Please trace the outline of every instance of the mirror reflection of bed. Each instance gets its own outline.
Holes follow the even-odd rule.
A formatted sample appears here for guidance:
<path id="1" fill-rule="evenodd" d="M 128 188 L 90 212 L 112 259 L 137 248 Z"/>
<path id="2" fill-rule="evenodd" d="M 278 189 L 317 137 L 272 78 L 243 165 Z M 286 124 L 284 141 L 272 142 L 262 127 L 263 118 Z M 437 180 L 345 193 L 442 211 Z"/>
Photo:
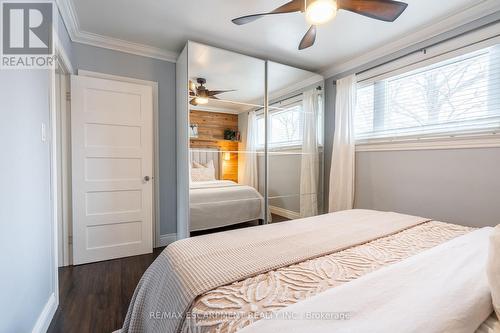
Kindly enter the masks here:
<path id="1" fill-rule="evenodd" d="M 254 186 L 244 177 L 246 153 L 240 138 L 238 109 L 231 113 L 226 109 L 221 108 L 208 111 L 193 107 L 190 111 L 190 119 L 191 127 L 196 129 L 191 133 L 190 142 L 190 163 L 191 167 L 190 198 L 190 231 L 193 236 L 263 224 L 265 211 L 264 190 L 261 186 Z M 269 218 L 270 221 L 284 221 L 289 219 L 276 215 Z"/>
<path id="2" fill-rule="evenodd" d="M 238 150 L 228 150 L 227 146 L 238 146 L 229 142 L 219 147 L 199 147 L 190 149 L 191 165 L 190 204 L 190 227 L 191 235 L 197 235 L 209 232 L 214 232 L 253 225 L 262 224 L 264 220 L 265 205 L 264 198 L 255 188 L 238 182 L 237 176 L 238 168 L 237 162 Z M 201 140 L 192 140 L 192 146 L 196 145 Z"/>

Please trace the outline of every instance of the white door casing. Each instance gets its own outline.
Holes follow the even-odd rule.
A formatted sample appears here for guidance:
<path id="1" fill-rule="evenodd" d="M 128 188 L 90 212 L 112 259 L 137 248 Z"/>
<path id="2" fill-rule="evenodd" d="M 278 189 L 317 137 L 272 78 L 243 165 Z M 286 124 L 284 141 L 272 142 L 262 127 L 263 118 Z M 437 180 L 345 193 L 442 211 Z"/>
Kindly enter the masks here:
<path id="1" fill-rule="evenodd" d="M 73 205 L 73 264 L 80 264 L 148 253 L 152 253 L 153 185 L 153 90 L 151 86 L 83 76 L 72 76 L 71 82 L 72 98 L 71 102 Z"/>

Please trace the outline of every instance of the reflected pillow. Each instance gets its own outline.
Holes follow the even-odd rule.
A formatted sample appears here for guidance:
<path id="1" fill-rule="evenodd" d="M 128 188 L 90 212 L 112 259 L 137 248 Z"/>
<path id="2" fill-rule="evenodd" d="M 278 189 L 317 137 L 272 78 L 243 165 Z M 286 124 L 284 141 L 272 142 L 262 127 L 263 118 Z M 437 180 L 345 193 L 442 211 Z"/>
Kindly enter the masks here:
<path id="1" fill-rule="evenodd" d="M 195 168 L 211 168 L 215 169 L 214 165 L 213 160 L 210 160 L 208 163 L 204 164 L 198 163 L 200 162 L 193 161 L 192 163 L 192 167 Z"/>
<path id="2" fill-rule="evenodd" d="M 490 247 L 489 254 L 487 271 L 493 303 L 494 308 L 498 318 L 500 318 L 500 224 L 494 230 L 490 238 Z"/>
<path id="3" fill-rule="evenodd" d="M 215 169 L 213 168 L 192 168 L 191 171 L 191 179 L 193 182 L 208 181 L 212 181 L 216 180 L 215 175 Z"/>

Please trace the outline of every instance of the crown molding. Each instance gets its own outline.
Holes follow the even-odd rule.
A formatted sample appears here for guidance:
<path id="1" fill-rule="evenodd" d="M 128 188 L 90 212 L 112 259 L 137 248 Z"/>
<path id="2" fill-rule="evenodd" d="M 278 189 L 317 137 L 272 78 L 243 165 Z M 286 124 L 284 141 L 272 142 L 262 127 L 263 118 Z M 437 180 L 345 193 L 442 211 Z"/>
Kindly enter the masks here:
<path id="1" fill-rule="evenodd" d="M 79 21 L 74 8 L 72 0 L 56 0 L 56 3 L 64 23 L 69 34 L 71 39 L 75 36 L 79 26 Z"/>
<path id="2" fill-rule="evenodd" d="M 127 53 L 171 62 L 175 63 L 179 53 L 169 51 L 154 47 L 122 40 L 83 31 L 78 31 L 72 40 L 76 42 L 98 47 L 104 48 Z"/>
<path id="3" fill-rule="evenodd" d="M 419 43 L 427 41 L 435 37 L 491 14 L 500 9 L 498 0 L 480 0 L 465 9 L 442 18 L 437 19 L 432 23 L 426 27 L 416 30 L 401 38 L 365 53 L 360 56 L 343 63 L 334 65 L 324 69 L 321 73 L 326 79 L 342 73 L 350 71 L 374 61 L 390 55 Z"/>
<path id="4" fill-rule="evenodd" d="M 56 2 L 69 35 L 72 41 L 75 42 L 89 45 L 113 50 L 126 53 L 157 59 L 175 63 L 178 57 L 178 53 L 142 44 L 127 41 L 84 31 L 80 28 L 80 24 L 73 4 L 73 0 L 56 0 Z"/>

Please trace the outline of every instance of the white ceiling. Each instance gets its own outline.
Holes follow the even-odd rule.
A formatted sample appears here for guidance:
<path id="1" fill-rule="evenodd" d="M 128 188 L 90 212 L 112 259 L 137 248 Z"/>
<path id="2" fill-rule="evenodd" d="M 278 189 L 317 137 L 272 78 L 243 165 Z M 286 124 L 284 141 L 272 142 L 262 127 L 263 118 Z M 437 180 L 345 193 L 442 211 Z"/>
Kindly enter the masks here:
<path id="1" fill-rule="evenodd" d="M 340 64 L 425 28 L 432 24 L 438 24 L 444 19 L 488 0 L 406 0 L 409 6 L 405 13 L 394 23 L 381 22 L 348 12 L 340 11 L 334 21 L 319 27 L 316 45 L 304 51 L 298 51 L 297 47 L 307 28 L 303 14 L 297 13 L 268 17 L 244 26 L 236 26 L 229 21 L 233 18 L 249 14 L 271 10 L 287 2 L 286 0 L 213 0 L 209 1 L 191 0 L 66 0 L 73 1 L 80 31 L 147 45 L 173 52 L 179 52 L 188 39 L 265 58 L 311 70 L 318 71 Z"/>

